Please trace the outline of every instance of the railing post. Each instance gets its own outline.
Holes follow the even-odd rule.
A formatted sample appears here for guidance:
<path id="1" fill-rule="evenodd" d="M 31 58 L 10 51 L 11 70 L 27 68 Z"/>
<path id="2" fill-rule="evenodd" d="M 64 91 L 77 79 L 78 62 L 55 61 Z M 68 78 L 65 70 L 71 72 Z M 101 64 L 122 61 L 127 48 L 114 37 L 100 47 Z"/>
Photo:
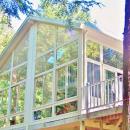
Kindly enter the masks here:
<path id="1" fill-rule="evenodd" d="M 89 99 L 88 92 L 88 84 L 89 86 L 88 82 L 85 87 L 85 91 L 84 89 L 85 95 L 85 102 L 86 114 L 87 117 L 88 113 L 88 104 L 89 103 L 88 99 L 89 101 L 88 97 Z"/>
<path id="2" fill-rule="evenodd" d="M 80 130 L 85 130 L 85 121 L 80 121 Z"/>
<path id="3" fill-rule="evenodd" d="M 103 130 L 103 120 L 101 118 L 100 123 L 100 130 Z"/>

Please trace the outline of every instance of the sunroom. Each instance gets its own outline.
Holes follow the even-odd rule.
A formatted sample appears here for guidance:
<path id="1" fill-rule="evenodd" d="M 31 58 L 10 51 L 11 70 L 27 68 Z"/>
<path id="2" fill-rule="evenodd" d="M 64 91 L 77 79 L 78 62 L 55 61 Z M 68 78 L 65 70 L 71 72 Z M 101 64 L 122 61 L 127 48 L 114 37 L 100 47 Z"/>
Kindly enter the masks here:
<path id="1" fill-rule="evenodd" d="M 81 28 L 77 24 L 72 30 L 68 30 L 65 25 L 65 23 L 43 18 L 32 17 L 26 19 L 15 35 L 7 48 L 5 49 L 0 58 L 0 127 L 4 129 L 14 128 L 23 130 L 26 129 L 31 129 L 43 128 L 39 124 L 76 116 L 78 116 L 91 112 L 100 110 L 102 106 L 108 107 L 109 104 L 121 105 L 121 103 L 114 103 L 122 100 L 122 42 L 102 33 L 100 30 L 85 26 Z"/>

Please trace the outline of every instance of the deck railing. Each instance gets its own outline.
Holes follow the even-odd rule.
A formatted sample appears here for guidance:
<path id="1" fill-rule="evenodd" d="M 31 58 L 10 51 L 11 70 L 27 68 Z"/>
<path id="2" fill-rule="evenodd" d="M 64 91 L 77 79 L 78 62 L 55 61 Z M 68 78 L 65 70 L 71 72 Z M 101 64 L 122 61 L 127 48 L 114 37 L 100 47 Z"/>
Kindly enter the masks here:
<path id="1" fill-rule="evenodd" d="M 92 111 L 96 110 L 97 111 L 101 109 L 105 109 L 105 108 L 121 106 L 123 103 L 122 104 L 123 90 L 123 77 L 121 76 L 117 77 L 116 78 L 107 80 L 92 84 L 88 83 L 87 84 L 84 88 L 83 86 L 82 93 L 82 108 L 87 110 L 88 111 Z"/>

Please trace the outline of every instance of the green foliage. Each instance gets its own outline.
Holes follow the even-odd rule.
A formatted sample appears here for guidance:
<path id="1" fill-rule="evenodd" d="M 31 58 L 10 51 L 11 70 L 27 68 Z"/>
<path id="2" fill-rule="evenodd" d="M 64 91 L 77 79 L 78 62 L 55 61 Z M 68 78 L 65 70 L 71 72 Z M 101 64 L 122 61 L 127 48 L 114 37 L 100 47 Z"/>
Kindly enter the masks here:
<path id="1" fill-rule="evenodd" d="M 98 44 L 94 42 L 89 40 L 87 43 L 86 53 L 88 58 L 91 58 L 98 61 L 100 60 L 100 48 L 99 44 Z"/>
<path id="2" fill-rule="evenodd" d="M 42 7 L 44 11 L 44 15 L 50 18 L 58 19 L 62 20 L 66 20 L 71 19 L 81 21 L 88 21 L 90 17 L 88 10 L 87 12 L 84 12 L 80 9 L 79 8 L 74 11 L 75 12 L 69 13 L 67 11 L 67 7 L 63 5 L 65 4 L 60 3 L 54 4 L 48 1 L 42 0 L 41 1 L 41 7 Z"/>
<path id="3" fill-rule="evenodd" d="M 1 24 L 0 27 L 0 54 L 6 46 L 7 46 L 13 35 L 13 32 L 11 28 L 7 27 L 7 25 L 5 24 Z"/>

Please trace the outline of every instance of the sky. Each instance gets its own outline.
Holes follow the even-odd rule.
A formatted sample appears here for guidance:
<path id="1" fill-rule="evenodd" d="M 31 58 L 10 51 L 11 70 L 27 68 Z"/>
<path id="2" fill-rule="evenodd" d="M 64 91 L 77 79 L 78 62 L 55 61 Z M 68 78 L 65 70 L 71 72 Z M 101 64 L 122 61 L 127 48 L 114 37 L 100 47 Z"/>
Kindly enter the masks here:
<path id="1" fill-rule="evenodd" d="M 105 6 L 101 8 L 95 7 L 97 8 L 92 8 L 91 12 L 91 16 L 93 20 L 96 20 L 97 24 L 98 27 L 104 32 L 121 40 L 123 37 L 122 32 L 123 34 L 124 26 L 124 12 L 125 4 L 125 0 L 102 0 L 102 2 L 104 5 Z"/>
<path id="2" fill-rule="evenodd" d="M 96 21 L 97 24 L 96 24 L 99 28 L 101 30 L 105 33 L 114 37 L 121 40 L 123 39 L 123 35 L 122 35 L 124 27 L 124 14 L 125 0 L 101 0 L 101 1 L 104 5 L 103 7 L 99 8 L 100 7 L 95 7 L 95 6 L 92 8 L 90 13 L 92 18 L 92 21 Z M 15 19 L 12 20 L 12 23 L 15 28 L 15 30 L 19 27 L 25 18 L 25 17 L 22 16 L 20 21 L 19 21 Z M 33 4 L 34 3 L 36 7 L 37 5 L 37 0 L 33 0 Z"/>

